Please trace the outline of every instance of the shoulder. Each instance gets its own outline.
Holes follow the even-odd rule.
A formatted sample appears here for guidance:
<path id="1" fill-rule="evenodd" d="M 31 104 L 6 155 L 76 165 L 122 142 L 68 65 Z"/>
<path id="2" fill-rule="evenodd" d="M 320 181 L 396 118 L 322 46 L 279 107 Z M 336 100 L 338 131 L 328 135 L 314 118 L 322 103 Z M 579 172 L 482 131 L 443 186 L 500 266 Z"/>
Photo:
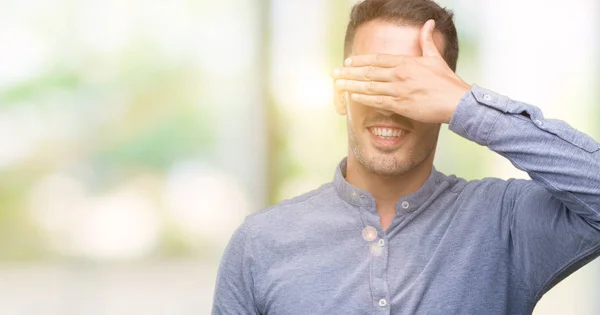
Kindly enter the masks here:
<path id="1" fill-rule="evenodd" d="M 336 203 L 339 199 L 333 185 L 329 182 L 314 190 L 305 193 L 290 199 L 284 200 L 274 205 L 261 210 L 247 216 L 243 224 L 244 228 L 249 234 L 254 235 L 267 231 L 281 230 L 291 226 L 301 224 L 302 222 L 311 223 L 306 221 L 313 221 L 322 220 L 322 216 L 318 215 L 324 211 L 337 208 Z"/>
<path id="2" fill-rule="evenodd" d="M 504 179 L 493 177 L 488 177 L 480 179 L 468 180 L 451 176 L 450 185 L 448 191 L 452 193 L 445 195 L 450 199 L 445 199 L 458 211 L 469 218 L 469 220 L 479 220 L 476 222 L 497 222 L 502 221 L 509 222 L 516 204 L 517 204 L 524 194 L 535 196 L 533 199 L 540 200 L 548 194 L 545 189 L 531 180 L 519 179 Z"/>
<path id="3" fill-rule="evenodd" d="M 504 179 L 493 177 L 488 177 L 477 179 L 468 180 L 454 175 L 441 175 L 442 180 L 448 182 L 448 188 L 450 191 L 459 195 L 468 196 L 477 196 L 490 198 L 496 196 L 500 198 L 503 198 L 509 195 L 517 195 L 524 191 L 543 191 L 545 189 L 531 180 L 510 178 L 511 179 Z"/>
<path id="4" fill-rule="evenodd" d="M 257 218 L 272 215 L 280 214 L 283 212 L 294 212 L 299 210 L 303 210 L 322 203 L 329 200 L 336 195 L 334 186 L 330 183 L 327 183 L 318 188 L 295 197 L 290 199 L 285 200 L 254 213 L 248 216 L 248 218 Z"/>

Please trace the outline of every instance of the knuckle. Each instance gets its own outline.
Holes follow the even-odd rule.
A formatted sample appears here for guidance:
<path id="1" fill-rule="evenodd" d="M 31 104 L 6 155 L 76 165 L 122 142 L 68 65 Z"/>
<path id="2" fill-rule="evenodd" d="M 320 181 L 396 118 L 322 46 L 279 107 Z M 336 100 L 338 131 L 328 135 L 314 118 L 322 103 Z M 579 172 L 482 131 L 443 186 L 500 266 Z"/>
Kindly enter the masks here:
<path id="1" fill-rule="evenodd" d="M 375 90 L 375 82 L 373 81 L 369 81 L 367 85 L 367 90 L 370 92 L 374 92 Z"/>
<path id="2" fill-rule="evenodd" d="M 375 69 L 373 66 L 367 66 L 366 70 L 365 71 L 365 77 L 368 79 L 372 79 Z"/>
<path id="3" fill-rule="evenodd" d="M 403 81 L 408 79 L 408 77 L 406 71 L 401 71 L 403 70 L 399 67 L 396 67 L 393 72 L 395 77 L 398 79 Z"/>
<path id="4" fill-rule="evenodd" d="M 374 101 L 376 105 L 383 105 L 385 102 L 384 97 L 380 95 L 376 96 Z"/>

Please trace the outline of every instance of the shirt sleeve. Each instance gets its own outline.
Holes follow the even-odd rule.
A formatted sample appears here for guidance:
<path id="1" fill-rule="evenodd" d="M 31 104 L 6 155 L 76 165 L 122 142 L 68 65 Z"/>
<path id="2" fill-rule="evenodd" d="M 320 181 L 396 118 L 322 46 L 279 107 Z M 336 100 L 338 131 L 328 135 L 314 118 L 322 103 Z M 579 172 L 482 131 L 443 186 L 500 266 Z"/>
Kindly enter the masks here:
<path id="1" fill-rule="evenodd" d="M 249 239 L 247 231 L 247 224 L 244 224 L 238 228 L 232 237 L 223 255 L 218 272 L 214 296 L 214 301 L 212 311 L 212 315 L 244 315 L 259 314 L 256 308 L 253 289 L 254 285 L 252 266 L 253 265 L 252 252 L 248 247 Z"/>
<path id="2" fill-rule="evenodd" d="M 471 91 L 463 96 L 449 125 L 450 130 L 491 150 L 507 158 L 515 167 L 528 173 L 533 181 L 511 180 L 504 194 L 503 205 L 509 222 L 508 245 L 515 270 L 538 298 L 558 282 L 600 254 L 600 145 L 589 136 L 576 130 L 561 120 L 545 119 L 540 109 L 474 85 Z"/>

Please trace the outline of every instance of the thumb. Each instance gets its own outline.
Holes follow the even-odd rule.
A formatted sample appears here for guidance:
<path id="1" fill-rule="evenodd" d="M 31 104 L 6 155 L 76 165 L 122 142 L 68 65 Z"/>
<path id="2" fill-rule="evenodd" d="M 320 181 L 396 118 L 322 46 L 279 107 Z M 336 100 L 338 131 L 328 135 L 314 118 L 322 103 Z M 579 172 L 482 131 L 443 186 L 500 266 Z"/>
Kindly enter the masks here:
<path id="1" fill-rule="evenodd" d="M 423 56 L 437 57 L 441 57 L 441 55 L 437 48 L 433 39 L 433 35 L 435 28 L 435 20 L 431 19 L 426 22 L 422 28 L 420 35 L 420 43 L 423 54 Z"/>

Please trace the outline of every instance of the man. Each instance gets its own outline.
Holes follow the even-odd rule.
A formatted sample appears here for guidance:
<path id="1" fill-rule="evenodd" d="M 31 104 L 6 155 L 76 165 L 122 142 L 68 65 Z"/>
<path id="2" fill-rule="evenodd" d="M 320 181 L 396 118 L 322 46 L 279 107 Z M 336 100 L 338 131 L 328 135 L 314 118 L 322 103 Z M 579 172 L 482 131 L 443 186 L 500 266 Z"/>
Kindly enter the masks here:
<path id="1" fill-rule="evenodd" d="M 451 13 L 429 0 L 366 0 L 353 7 L 345 44 L 346 61 L 344 67 L 334 70 L 337 111 L 347 117 L 349 146 L 348 157 L 339 165 L 332 183 L 249 216 L 233 236 L 221 262 L 212 314 L 531 314 L 539 298 L 554 285 L 600 254 L 600 145 L 588 136 L 577 131 L 561 121 L 544 119 L 539 109 L 476 86 L 469 86 L 454 74 L 458 52 L 457 36 Z M 507 158 L 518 168 L 527 172 L 533 180 L 484 179 L 470 182 L 435 171 L 433 162 L 439 128 L 442 123 L 449 124 L 450 130 Z"/>

